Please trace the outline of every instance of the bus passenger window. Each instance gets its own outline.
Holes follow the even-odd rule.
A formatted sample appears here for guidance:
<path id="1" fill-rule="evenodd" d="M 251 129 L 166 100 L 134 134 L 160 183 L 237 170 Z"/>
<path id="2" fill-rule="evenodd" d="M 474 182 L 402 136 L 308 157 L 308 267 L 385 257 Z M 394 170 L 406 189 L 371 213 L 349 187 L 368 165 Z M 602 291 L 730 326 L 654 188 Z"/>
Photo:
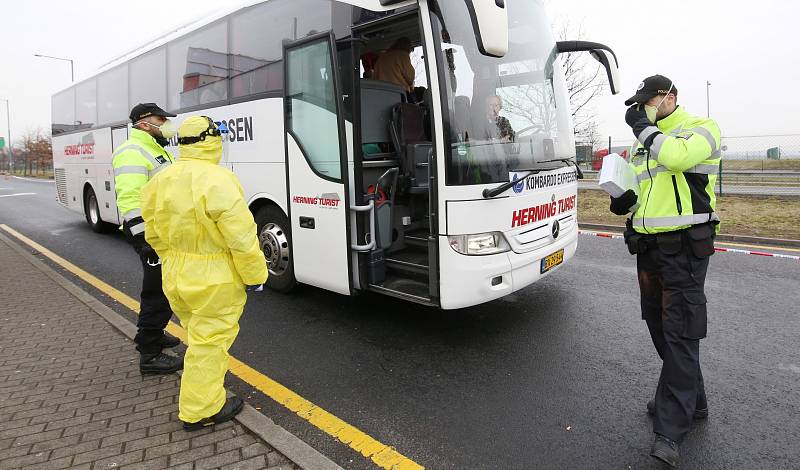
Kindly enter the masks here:
<path id="1" fill-rule="evenodd" d="M 227 49 L 227 22 L 222 22 L 209 25 L 197 32 L 176 41 L 168 45 L 168 110 L 178 110 L 197 105 L 211 103 L 227 99 L 228 56 Z"/>
<path id="2" fill-rule="evenodd" d="M 76 86 L 76 96 L 75 123 L 76 129 L 90 128 L 97 123 L 96 79 L 89 79 Z"/>
<path id="3" fill-rule="evenodd" d="M 166 50 L 164 46 L 159 48 L 132 60 L 130 64 L 129 103 L 133 105 L 140 103 L 154 102 L 157 103 L 166 103 Z"/>

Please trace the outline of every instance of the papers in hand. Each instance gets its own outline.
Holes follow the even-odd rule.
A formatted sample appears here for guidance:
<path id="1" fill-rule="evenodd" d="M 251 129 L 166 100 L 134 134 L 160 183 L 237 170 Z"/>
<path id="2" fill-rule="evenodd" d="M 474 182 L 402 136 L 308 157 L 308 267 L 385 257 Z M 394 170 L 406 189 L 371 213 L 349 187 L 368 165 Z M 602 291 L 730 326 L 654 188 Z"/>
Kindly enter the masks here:
<path id="1" fill-rule="evenodd" d="M 639 197 L 639 187 L 635 173 L 633 169 L 626 160 L 616 153 L 612 153 L 604 157 L 602 167 L 600 171 L 598 183 L 607 193 L 616 198 L 619 197 L 628 190 L 633 190 Z"/>

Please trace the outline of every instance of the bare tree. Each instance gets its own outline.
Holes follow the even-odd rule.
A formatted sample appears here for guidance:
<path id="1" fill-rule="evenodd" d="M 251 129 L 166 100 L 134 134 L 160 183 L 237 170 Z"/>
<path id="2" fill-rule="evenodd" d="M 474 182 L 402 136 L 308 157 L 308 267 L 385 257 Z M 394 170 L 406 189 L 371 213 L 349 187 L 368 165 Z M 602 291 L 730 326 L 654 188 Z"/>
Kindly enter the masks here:
<path id="1" fill-rule="evenodd" d="M 606 80 L 602 66 L 585 52 L 569 52 L 559 56 L 565 76 L 567 89 L 573 120 L 576 139 L 581 142 L 594 145 L 599 144 L 599 136 L 597 132 L 597 110 L 592 106 L 592 102 L 596 97 L 600 96 L 605 88 Z M 559 40 L 579 40 L 585 37 L 582 23 L 574 28 L 568 20 L 564 20 L 558 31 Z"/>
<path id="2" fill-rule="evenodd" d="M 15 148 L 15 161 L 22 161 L 23 165 L 23 176 L 38 174 L 43 176 L 52 166 L 52 149 L 50 136 L 43 132 L 41 128 L 29 130 Z"/>

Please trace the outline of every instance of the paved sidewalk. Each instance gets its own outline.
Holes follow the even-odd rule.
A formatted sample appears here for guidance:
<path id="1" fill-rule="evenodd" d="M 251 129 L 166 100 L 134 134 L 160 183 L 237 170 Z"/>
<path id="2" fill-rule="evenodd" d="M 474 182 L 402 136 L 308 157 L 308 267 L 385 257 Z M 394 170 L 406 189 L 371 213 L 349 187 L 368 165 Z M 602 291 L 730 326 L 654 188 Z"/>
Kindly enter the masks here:
<path id="1" fill-rule="evenodd" d="M 155 469 L 167 468 L 194 469 L 218 468 L 229 469 L 291 469 L 297 466 L 236 421 L 192 433 L 184 432 L 177 418 L 178 376 L 141 376 L 138 370 L 138 356 L 131 341 L 89 307 L 0 238 L 0 469 L 56 469 L 69 468 L 92 469 L 130 468 Z"/>

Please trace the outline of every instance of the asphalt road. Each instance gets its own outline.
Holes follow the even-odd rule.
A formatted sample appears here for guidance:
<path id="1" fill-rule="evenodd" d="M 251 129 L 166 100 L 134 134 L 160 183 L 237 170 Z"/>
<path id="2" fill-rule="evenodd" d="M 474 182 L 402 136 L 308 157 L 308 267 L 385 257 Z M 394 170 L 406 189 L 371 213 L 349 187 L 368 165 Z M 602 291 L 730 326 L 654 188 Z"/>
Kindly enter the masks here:
<path id="1" fill-rule="evenodd" d="M 321 407 L 428 468 L 524 469 L 537 468 L 661 468 L 647 455 L 653 435 L 644 405 L 653 395 L 660 365 L 639 312 L 634 260 L 619 241 L 581 235 L 577 257 L 550 277 L 517 294 L 477 307 L 446 313 L 375 295 L 350 298 L 306 287 L 288 296 L 267 292 L 251 296 L 232 354 Z M 709 337 L 700 344 L 710 410 L 709 420 L 697 423 L 682 447 L 683 469 L 796 468 L 800 459 L 800 292 L 800 262 L 718 252 L 712 259 L 707 284 L 709 303 Z M 80 216 L 57 205 L 52 184 L 0 179 L 0 220 L 135 298 L 141 272 L 137 258 L 119 234 L 93 234 Z M 346 468 L 371 468 L 371 463 L 270 400 L 232 380 L 231 387 L 285 428 L 307 440 Z"/>

